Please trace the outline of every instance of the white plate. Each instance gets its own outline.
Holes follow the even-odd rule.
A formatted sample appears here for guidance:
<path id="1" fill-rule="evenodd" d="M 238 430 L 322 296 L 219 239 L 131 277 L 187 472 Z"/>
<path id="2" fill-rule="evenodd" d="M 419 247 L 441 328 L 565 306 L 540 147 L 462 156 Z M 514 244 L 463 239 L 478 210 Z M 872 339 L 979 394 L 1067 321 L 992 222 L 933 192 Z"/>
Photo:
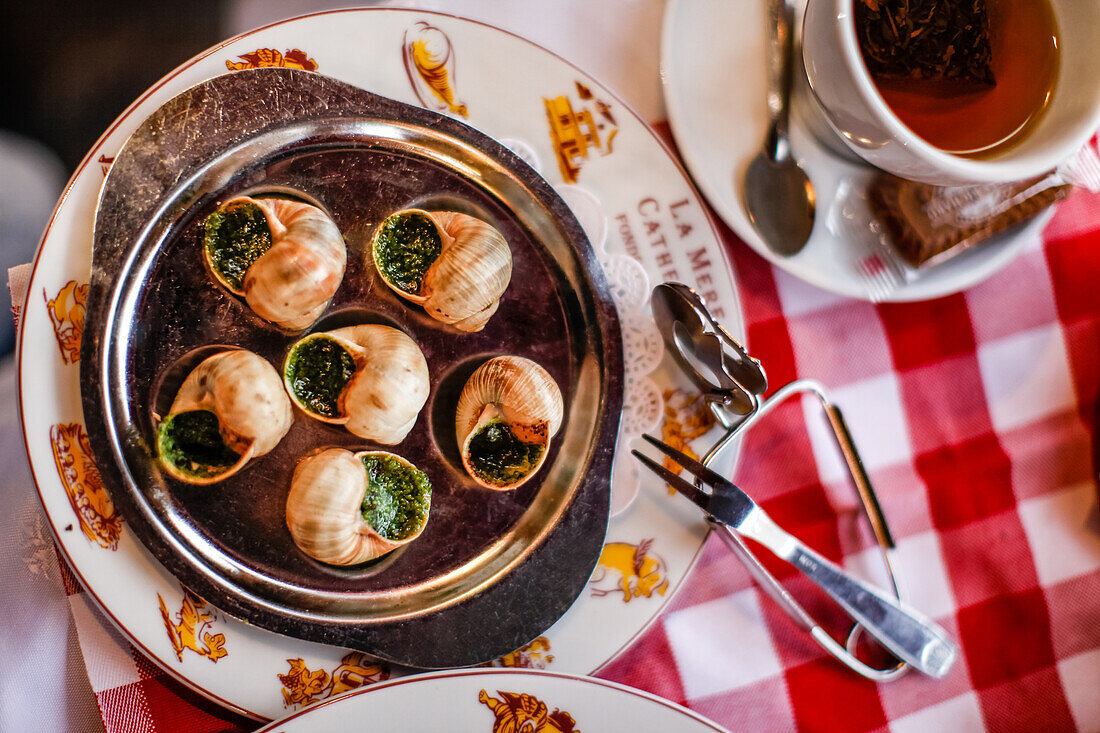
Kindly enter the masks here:
<path id="1" fill-rule="evenodd" d="M 408 733 L 458 731 L 473 733 L 576 733 L 580 731 L 600 731 L 604 733 L 635 733 L 639 731 L 660 731 L 664 733 L 700 733 L 726 730 L 701 716 L 655 695 L 604 680 L 547 672 L 491 670 L 467 670 L 409 677 L 370 687 L 272 723 L 256 733 L 349 733 L 367 730 L 398 730 Z"/>
<path id="2" fill-rule="evenodd" d="M 63 554 L 89 593 L 135 646 L 173 675 L 216 702 L 255 718 L 276 718 L 367 682 L 404 672 L 375 665 L 350 650 L 288 638 L 243 624 L 189 596 L 118 520 L 89 459 L 79 388 L 78 341 L 83 315 L 79 285 L 87 283 L 97 195 L 112 157 L 143 119 L 180 91 L 238 64 L 261 62 L 304 63 L 321 73 L 404 102 L 429 105 L 455 115 L 521 152 L 564 192 L 599 248 L 607 231 L 603 256 L 637 267 L 641 281 L 681 280 L 703 292 L 719 318 L 735 336 L 744 329 L 732 274 L 718 234 L 702 202 L 673 155 L 632 111 L 600 84 L 557 56 L 516 36 L 477 22 L 422 11 L 364 9 L 328 12 L 278 23 L 227 41 L 180 66 L 139 98 L 97 142 L 66 188 L 40 246 L 23 314 L 19 359 L 21 417 L 33 474 L 49 521 Z M 603 557 L 592 582 L 568 613 L 539 639 L 499 664 L 584 673 L 595 672 L 634 640 L 658 614 L 688 573 L 705 539 L 706 526 L 696 509 L 648 477 L 638 486 L 636 463 L 617 464 L 612 486 L 622 508 L 609 525 Z M 626 343 L 628 394 L 656 397 L 648 407 L 655 423 L 662 416 L 661 392 L 690 386 L 665 359 L 651 375 L 652 340 L 632 343 Z M 412 66 L 407 72 L 402 45 L 424 38 L 441 59 L 449 43 L 452 108 L 435 96 Z M 580 169 L 567 187 L 551 136 L 548 102 L 559 116 L 572 110 L 586 138 L 574 138 L 573 161 Z M 563 123 L 558 138 L 567 142 L 578 129 Z M 327 681 L 314 689 L 304 686 L 305 674 Z M 629 313 L 624 315 L 624 335 L 646 336 L 629 328 Z M 634 294 L 649 294 L 643 281 Z"/>
<path id="3" fill-rule="evenodd" d="M 771 263 L 820 288 L 851 297 L 870 300 L 912 301 L 933 298 L 963 290 L 985 279 L 1010 262 L 1026 246 L 1038 242 L 1051 210 L 999 239 L 998 243 L 973 249 L 907 283 L 884 298 L 878 297 L 856 267 L 867 251 L 854 243 L 864 232 L 852 230 L 837 201 L 844 195 L 863 190 L 875 170 L 829 149 L 812 131 L 823 129 L 801 70 L 801 55 L 796 46 L 796 80 L 790 125 L 793 153 L 812 180 L 817 198 L 817 212 L 813 234 L 803 251 L 789 259 L 773 254 L 764 244 L 746 215 L 741 184 L 749 163 L 761 149 L 768 127 L 766 101 L 766 1 L 760 0 L 732 3 L 722 0 L 669 0 L 665 13 L 661 46 L 661 72 L 670 126 L 685 163 L 713 208 L 738 236 Z M 804 0 L 797 2 L 796 33 L 800 34 Z"/>

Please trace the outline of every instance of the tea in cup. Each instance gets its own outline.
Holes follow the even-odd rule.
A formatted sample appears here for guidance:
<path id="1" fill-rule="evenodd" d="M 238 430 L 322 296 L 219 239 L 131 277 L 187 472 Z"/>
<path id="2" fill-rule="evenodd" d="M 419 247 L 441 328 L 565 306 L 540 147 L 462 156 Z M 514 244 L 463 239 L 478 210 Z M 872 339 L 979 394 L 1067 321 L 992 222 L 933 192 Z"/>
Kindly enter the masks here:
<path id="1" fill-rule="evenodd" d="M 1100 128 L 1100 4 L 1093 0 L 808 0 L 803 29 L 803 57 L 809 84 L 831 127 L 849 148 L 872 165 L 903 178 L 941 185 L 1010 181 L 1041 175 L 1068 158 Z"/>

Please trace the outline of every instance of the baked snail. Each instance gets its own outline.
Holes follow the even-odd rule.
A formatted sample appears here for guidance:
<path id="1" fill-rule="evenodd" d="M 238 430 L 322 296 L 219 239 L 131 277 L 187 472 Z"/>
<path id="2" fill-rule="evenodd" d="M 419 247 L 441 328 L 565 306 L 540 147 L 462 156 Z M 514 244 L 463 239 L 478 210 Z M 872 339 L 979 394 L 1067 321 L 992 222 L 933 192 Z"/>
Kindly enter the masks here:
<path id="1" fill-rule="evenodd" d="M 229 291 L 244 298 L 249 307 L 263 319 L 289 330 L 302 330 L 311 325 L 322 313 L 340 285 L 346 267 L 346 244 L 336 224 L 320 209 L 307 203 L 285 198 L 254 198 L 242 196 L 229 199 L 205 220 L 204 227 L 203 255 L 210 272 Z"/>
<path id="2" fill-rule="evenodd" d="M 245 350 L 228 350 L 206 358 L 183 381 L 167 414 L 157 427 L 157 450 L 160 462 L 169 474 L 182 481 L 193 484 L 212 484 L 235 474 L 251 459 L 264 455 L 273 449 L 288 431 L 292 422 L 292 408 L 276 370 L 264 358 Z"/>
<path id="3" fill-rule="evenodd" d="M 503 235 L 488 223 L 469 215 L 452 212 L 430 212 L 418 209 L 407 209 L 390 214 L 375 233 L 371 245 L 374 264 L 384 282 L 400 296 L 421 306 L 434 319 L 466 332 L 480 331 L 497 309 L 501 297 L 509 283 L 512 269 L 511 251 Z"/>
<path id="4" fill-rule="evenodd" d="M 376 558 L 417 538 L 426 526 L 431 500 L 431 482 L 425 474 L 403 458 L 384 451 L 353 452 L 340 448 L 330 448 L 300 460 L 294 471 L 286 508 L 286 521 L 293 540 L 302 551 L 314 559 L 333 565 L 354 565 Z"/>
<path id="5" fill-rule="evenodd" d="M 544 462 L 551 437 L 557 433 L 563 418 L 563 399 L 557 384 L 543 368 L 531 360 L 516 356 L 500 356 L 487 361 L 470 376 L 459 397 L 456 419 L 456 431 L 463 467 L 478 485 L 495 490 L 509 490 L 520 486 L 533 476 Z"/>
<path id="6" fill-rule="evenodd" d="M 401 442 L 411 430 L 429 394 L 429 375 L 426 360 L 416 343 L 402 331 L 385 325 L 367 324 L 311 334 L 293 344 L 284 364 L 283 373 L 285 388 L 296 405 L 313 418 L 328 423 L 342 425 L 359 437 L 390 445 Z"/>

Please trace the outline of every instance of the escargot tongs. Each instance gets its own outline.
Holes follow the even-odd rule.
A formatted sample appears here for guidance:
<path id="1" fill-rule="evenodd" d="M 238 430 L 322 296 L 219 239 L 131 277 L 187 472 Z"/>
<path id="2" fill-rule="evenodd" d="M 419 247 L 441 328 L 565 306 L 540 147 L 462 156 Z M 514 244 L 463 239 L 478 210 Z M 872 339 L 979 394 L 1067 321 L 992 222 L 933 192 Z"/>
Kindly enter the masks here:
<path id="1" fill-rule="evenodd" d="M 652 297 L 653 315 L 670 353 L 705 396 L 718 421 L 727 431 L 699 462 L 647 434 L 643 438 L 696 477 L 694 483 L 685 480 L 664 465 L 635 450 L 632 455 L 705 511 L 711 524 L 770 596 L 831 655 L 866 678 L 885 682 L 912 667 L 936 678 L 944 677 L 958 656 L 957 645 L 938 624 L 902 602 L 891 560 L 894 543 L 868 477 L 839 409 L 828 401 L 820 384 L 803 378 L 782 387 L 763 403 L 758 399 L 768 388 L 762 367 L 712 317 L 701 298 L 689 288 L 676 282 L 655 286 Z M 894 596 L 853 576 L 779 527 L 742 489 L 707 466 L 732 438 L 788 397 L 798 394 L 812 394 L 821 402 L 881 548 L 894 591 Z M 741 536 L 751 538 L 797 568 L 841 606 L 856 623 L 845 647 L 833 639 L 791 596 L 745 544 Z M 875 669 L 855 656 L 856 639 L 862 627 L 902 662 L 889 669 Z"/>
<path id="2" fill-rule="evenodd" d="M 644 464 L 718 521 L 765 546 L 779 557 L 795 566 L 846 610 L 853 619 L 899 658 L 936 679 L 945 675 L 957 656 L 957 649 L 944 630 L 928 618 L 882 591 L 852 576 L 783 530 L 738 486 L 679 451 L 648 435 L 642 435 L 645 439 L 700 479 L 702 484 L 711 488 L 710 493 L 690 483 L 644 454 L 632 451 Z"/>

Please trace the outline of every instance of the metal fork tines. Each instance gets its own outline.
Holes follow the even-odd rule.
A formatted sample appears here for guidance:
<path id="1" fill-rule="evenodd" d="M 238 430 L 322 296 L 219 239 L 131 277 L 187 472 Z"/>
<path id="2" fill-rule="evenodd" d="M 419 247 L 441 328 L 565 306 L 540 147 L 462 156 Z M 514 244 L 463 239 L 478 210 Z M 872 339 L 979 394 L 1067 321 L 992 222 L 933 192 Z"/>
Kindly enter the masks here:
<path id="1" fill-rule="evenodd" d="M 872 302 L 882 302 L 888 300 L 906 281 L 901 265 L 876 253 L 861 258 L 856 265 L 857 274 L 866 286 L 868 295 Z"/>
<path id="2" fill-rule="evenodd" d="M 703 510 L 723 523 L 735 528 L 742 523 L 746 514 L 756 506 L 740 488 L 712 470 L 681 452 L 647 434 L 642 434 L 643 439 L 656 447 L 700 479 L 705 486 L 709 486 L 713 490 L 708 493 L 698 486 L 687 481 L 663 465 L 636 450 L 632 450 L 632 454 L 679 492 L 691 500 Z M 744 497 L 739 506 L 731 506 L 733 499 Z M 732 498 L 728 493 L 731 489 L 735 492 Z M 727 488 L 726 492 L 720 493 L 721 488 Z M 745 509 L 740 514 L 737 509 Z"/>
<path id="3" fill-rule="evenodd" d="M 779 527 L 735 484 L 692 458 L 651 436 L 643 435 L 645 440 L 693 474 L 709 491 L 687 481 L 656 461 L 637 451 L 631 451 L 645 465 L 703 509 L 717 521 L 758 542 L 780 558 L 792 564 L 839 604 L 854 620 L 895 655 L 928 675 L 939 678 L 946 674 L 957 656 L 957 647 L 944 630 L 930 619 L 881 590 L 854 577 Z M 817 626 L 812 631 L 819 636 Z"/>

